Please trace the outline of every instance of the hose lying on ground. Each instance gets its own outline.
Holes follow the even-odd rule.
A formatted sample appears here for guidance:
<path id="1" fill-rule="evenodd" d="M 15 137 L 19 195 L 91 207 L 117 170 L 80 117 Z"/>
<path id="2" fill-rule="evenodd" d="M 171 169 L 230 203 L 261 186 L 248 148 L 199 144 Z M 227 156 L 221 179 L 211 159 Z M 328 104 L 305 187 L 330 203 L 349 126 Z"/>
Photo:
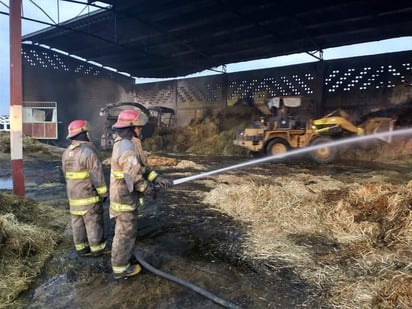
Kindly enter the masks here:
<path id="1" fill-rule="evenodd" d="M 161 271 L 155 268 L 146 262 L 135 247 L 134 255 L 140 264 L 145 268 L 151 272 L 159 276 L 179 284 L 184 286 L 200 294 L 218 304 L 226 308 L 235 309 L 239 309 L 238 306 L 228 301 L 222 299 L 211 293 L 206 291 L 195 285 L 182 279 L 176 277 L 167 273 Z"/>

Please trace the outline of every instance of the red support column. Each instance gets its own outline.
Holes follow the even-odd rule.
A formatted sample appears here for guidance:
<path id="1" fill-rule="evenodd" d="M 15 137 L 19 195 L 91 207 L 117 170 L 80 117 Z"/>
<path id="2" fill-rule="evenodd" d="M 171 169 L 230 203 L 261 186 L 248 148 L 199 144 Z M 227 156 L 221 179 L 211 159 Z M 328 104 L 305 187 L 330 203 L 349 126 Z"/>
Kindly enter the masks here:
<path id="1" fill-rule="evenodd" d="M 21 0 L 12 0 L 10 3 L 10 59 L 10 130 L 11 158 L 13 185 L 13 190 L 15 194 L 24 197 L 25 193 L 24 175 L 23 168 L 23 139 L 22 102 L 22 56 L 21 52 L 22 48 L 21 42 L 22 38 L 21 31 Z"/>

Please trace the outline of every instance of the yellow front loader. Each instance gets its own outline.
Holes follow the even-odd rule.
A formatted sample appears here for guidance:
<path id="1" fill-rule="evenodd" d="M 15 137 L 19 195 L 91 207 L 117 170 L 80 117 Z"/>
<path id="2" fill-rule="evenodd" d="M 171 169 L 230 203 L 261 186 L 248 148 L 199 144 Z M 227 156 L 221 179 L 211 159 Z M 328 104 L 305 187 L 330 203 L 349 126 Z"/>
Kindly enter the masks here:
<path id="1" fill-rule="evenodd" d="M 274 155 L 284 153 L 292 149 L 296 149 L 323 144 L 347 137 L 359 135 L 371 134 L 379 132 L 392 130 L 395 120 L 391 118 L 382 117 L 368 119 L 363 125 L 357 126 L 348 120 L 347 114 L 342 111 L 338 110 L 318 119 L 313 120 L 309 120 L 303 123 L 291 118 L 285 119 L 278 119 L 274 118 L 262 119 L 251 127 L 238 132 L 233 143 L 239 146 L 244 147 L 250 150 L 252 154 Z M 317 148 L 309 153 L 311 158 L 318 163 L 330 163 L 336 158 L 337 152 L 336 147 L 331 147 L 327 146 Z"/>

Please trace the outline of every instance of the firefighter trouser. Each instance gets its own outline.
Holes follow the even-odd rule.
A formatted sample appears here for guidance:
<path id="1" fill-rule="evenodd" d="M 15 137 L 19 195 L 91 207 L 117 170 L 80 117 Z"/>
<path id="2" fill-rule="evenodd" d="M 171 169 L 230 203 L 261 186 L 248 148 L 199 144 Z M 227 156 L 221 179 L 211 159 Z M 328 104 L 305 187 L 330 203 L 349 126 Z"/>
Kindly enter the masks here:
<path id="1" fill-rule="evenodd" d="M 83 250 L 89 247 L 92 252 L 95 252 L 104 249 L 105 246 L 104 233 L 103 208 L 100 203 L 92 205 L 85 215 L 71 215 L 72 230 L 74 243 L 77 251 Z"/>
<path id="2" fill-rule="evenodd" d="M 137 210 L 130 212 L 118 212 L 114 215 L 115 223 L 115 232 L 112 245 L 111 260 L 113 269 L 119 269 L 126 268 L 132 256 L 135 245 L 137 234 Z"/>

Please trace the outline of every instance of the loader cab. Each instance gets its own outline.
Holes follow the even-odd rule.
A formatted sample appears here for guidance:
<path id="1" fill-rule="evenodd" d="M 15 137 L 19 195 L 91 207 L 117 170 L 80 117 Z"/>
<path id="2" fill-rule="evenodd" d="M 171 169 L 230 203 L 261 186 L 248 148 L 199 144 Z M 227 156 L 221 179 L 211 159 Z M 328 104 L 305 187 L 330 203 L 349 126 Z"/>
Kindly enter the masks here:
<path id="1" fill-rule="evenodd" d="M 175 110 L 171 108 L 163 106 L 152 106 L 148 108 L 150 115 L 149 121 L 150 121 L 157 127 L 163 127 L 170 128 L 175 126 L 176 122 L 175 114 Z"/>
<path id="2" fill-rule="evenodd" d="M 137 109 L 143 112 L 150 120 L 150 113 L 147 107 L 142 104 L 135 102 L 120 102 L 118 103 L 108 104 L 104 107 L 100 109 L 100 116 L 105 117 L 103 132 L 100 139 L 100 148 L 103 150 L 107 150 L 112 149 L 114 140 L 116 136 L 116 132 L 112 127 L 116 122 L 118 116 L 120 112 L 126 109 Z M 142 135 L 145 137 L 151 136 L 153 134 L 154 128 L 150 122 L 142 128 Z"/>
<path id="3" fill-rule="evenodd" d="M 309 108 L 308 107 L 312 108 L 308 102 L 304 101 L 304 97 L 300 96 L 280 96 L 278 97 L 274 97 L 269 100 L 266 105 L 267 109 L 264 113 L 267 117 L 267 125 L 270 130 L 278 129 L 282 129 L 286 130 L 291 129 L 304 129 L 307 121 L 311 118 L 312 114 L 304 111 Z"/>
<path id="4" fill-rule="evenodd" d="M 151 137 L 157 127 L 171 127 L 175 126 L 175 112 L 172 108 L 161 106 L 153 106 L 147 107 L 141 103 L 133 102 L 120 102 L 118 103 L 109 104 L 100 109 L 100 116 L 105 117 L 103 132 L 100 139 L 100 146 L 102 150 L 108 150 L 112 148 L 116 133 L 112 128 L 113 124 L 115 123 L 120 112 L 126 109 L 137 109 L 145 113 L 148 118 L 148 123 L 142 128 L 142 137 L 145 138 Z"/>

